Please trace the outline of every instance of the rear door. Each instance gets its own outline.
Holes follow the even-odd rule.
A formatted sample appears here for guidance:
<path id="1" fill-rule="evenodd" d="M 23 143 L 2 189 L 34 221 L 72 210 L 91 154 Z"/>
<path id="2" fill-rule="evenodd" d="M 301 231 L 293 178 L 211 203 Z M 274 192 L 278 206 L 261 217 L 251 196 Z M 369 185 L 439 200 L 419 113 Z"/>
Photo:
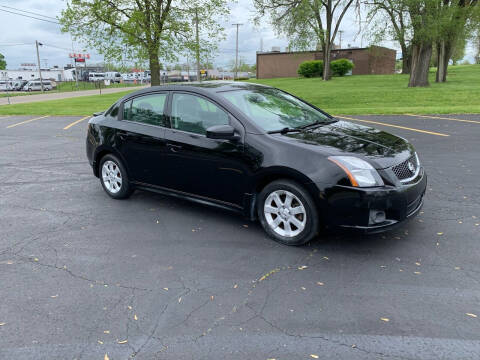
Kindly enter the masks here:
<path id="1" fill-rule="evenodd" d="M 165 127 L 167 124 L 167 120 L 165 116 L 165 110 L 168 96 L 168 92 L 159 92 L 136 97 L 125 102 L 123 106 L 122 118 L 116 131 L 116 144 L 123 157 L 126 159 L 129 177 L 132 181 L 145 184 L 161 185 L 163 183 L 162 164 L 162 160 L 164 156 L 166 143 L 165 138 Z"/>

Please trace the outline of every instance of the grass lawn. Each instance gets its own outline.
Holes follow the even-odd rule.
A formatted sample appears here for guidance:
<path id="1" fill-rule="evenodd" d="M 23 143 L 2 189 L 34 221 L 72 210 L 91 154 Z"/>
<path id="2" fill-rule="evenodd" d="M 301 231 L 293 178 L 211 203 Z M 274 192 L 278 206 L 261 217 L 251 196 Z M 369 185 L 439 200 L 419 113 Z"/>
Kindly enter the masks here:
<path id="1" fill-rule="evenodd" d="M 67 82 L 58 82 L 56 88 L 50 91 L 50 93 L 70 92 L 75 91 L 89 90 L 93 90 L 98 89 L 99 85 L 92 82 L 79 82 L 78 87 L 74 81 L 69 81 Z M 0 92 L 0 97 L 5 97 L 10 96 L 10 97 L 30 95 L 37 95 L 42 93 L 40 91 L 24 92 L 10 91 L 7 96 L 7 92 Z M 124 83 L 112 83 L 108 86 L 105 86 L 102 82 L 102 89 L 107 88 L 134 87 L 138 86 L 142 86 L 144 84 Z"/>
<path id="2" fill-rule="evenodd" d="M 480 65 L 449 66 L 447 83 L 439 84 L 435 83 L 435 72 L 431 71 L 430 76 L 431 86 L 427 88 L 408 88 L 408 75 L 366 75 L 348 76 L 341 78 L 335 78 L 331 81 L 325 82 L 318 78 L 286 78 L 251 80 L 255 82 L 280 88 L 293 94 L 333 114 L 398 114 L 407 113 L 424 114 L 447 113 L 480 113 Z"/>
<path id="3" fill-rule="evenodd" d="M 113 104 L 116 100 L 130 92 L 129 91 L 115 93 L 89 96 L 85 96 L 67 99 L 53 100 L 42 102 L 25 103 L 10 105 L 4 105 L 0 106 L 0 115 L 76 115 L 81 116 L 90 115 L 95 112 L 105 110 Z"/>
<path id="4" fill-rule="evenodd" d="M 273 86 L 286 90 L 304 99 L 333 114 L 357 115 L 368 114 L 402 114 L 406 113 L 425 114 L 454 113 L 480 113 L 480 65 L 449 66 L 448 83 L 438 84 L 434 82 L 435 73 L 431 72 L 431 86 L 427 88 L 408 88 L 408 75 L 363 75 L 335 78 L 331 81 L 325 83 L 320 79 L 285 78 L 256 80 L 251 81 Z M 0 115 L 89 115 L 97 111 L 105 110 L 115 101 L 130 91 L 118 93 L 98 95 L 42 102 L 0 106 Z"/>

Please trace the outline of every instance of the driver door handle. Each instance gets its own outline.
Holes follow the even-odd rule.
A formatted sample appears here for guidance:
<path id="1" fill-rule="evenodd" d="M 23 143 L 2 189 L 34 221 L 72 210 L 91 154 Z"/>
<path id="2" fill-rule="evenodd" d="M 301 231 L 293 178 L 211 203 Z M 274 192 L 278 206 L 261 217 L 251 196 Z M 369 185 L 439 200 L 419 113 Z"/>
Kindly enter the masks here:
<path id="1" fill-rule="evenodd" d="M 183 148 L 181 145 L 171 144 L 169 144 L 167 145 L 172 152 L 177 152 Z"/>

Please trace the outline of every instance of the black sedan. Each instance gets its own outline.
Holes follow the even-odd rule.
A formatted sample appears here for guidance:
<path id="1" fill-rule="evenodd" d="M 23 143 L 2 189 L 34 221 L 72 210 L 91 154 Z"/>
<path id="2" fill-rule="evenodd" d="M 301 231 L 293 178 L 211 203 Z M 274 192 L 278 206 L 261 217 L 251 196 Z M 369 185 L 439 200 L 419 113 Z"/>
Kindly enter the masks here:
<path id="1" fill-rule="evenodd" d="M 252 220 L 258 219 L 267 233 L 275 240 L 288 245 L 300 245 L 312 239 L 322 226 L 355 229 L 367 232 L 378 232 L 388 229 L 417 214 L 422 205 L 426 186 L 426 174 L 413 147 L 404 139 L 383 131 L 338 120 L 319 109 L 281 90 L 251 83 L 206 82 L 195 84 L 153 87 L 131 93 L 115 103 L 105 113 L 97 114 L 89 121 L 86 149 L 89 162 L 107 194 L 114 199 L 125 199 L 136 189 L 155 191 L 237 211 Z"/>

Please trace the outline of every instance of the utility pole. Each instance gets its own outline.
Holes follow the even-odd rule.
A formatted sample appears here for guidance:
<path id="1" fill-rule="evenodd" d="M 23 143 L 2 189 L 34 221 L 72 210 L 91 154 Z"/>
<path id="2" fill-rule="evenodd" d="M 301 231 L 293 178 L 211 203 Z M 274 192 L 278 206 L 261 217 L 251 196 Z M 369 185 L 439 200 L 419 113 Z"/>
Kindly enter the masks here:
<path id="1" fill-rule="evenodd" d="M 36 39 L 36 48 L 37 58 L 39 74 L 40 81 L 41 85 L 41 89 L 42 93 L 44 92 L 43 79 L 42 81 L 41 68 L 39 52 L 39 45 L 42 46 L 43 44 L 38 42 Z"/>
<path id="2" fill-rule="evenodd" d="M 197 77 L 197 81 L 201 81 L 200 66 L 200 51 L 199 46 L 200 48 L 199 39 L 199 24 L 198 13 L 198 9 L 196 6 L 195 11 L 195 18 L 196 38 L 196 57 Z"/>
<path id="3" fill-rule="evenodd" d="M 72 59 L 74 60 L 75 70 L 75 75 L 76 87 L 78 90 L 78 75 L 77 62 L 75 57 Z M 75 53 L 74 49 L 73 38 L 71 38 L 72 44 L 72 51 L 73 55 Z"/>
<path id="4" fill-rule="evenodd" d="M 342 49 L 342 36 L 344 32 L 343 30 L 339 30 L 339 48 Z"/>
<path id="5" fill-rule="evenodd" d="M 236 52 L 235 67 L 234 80 L 238 78 L 238 42 L 239 26 L 244 25 L 240 23 L 235 23 L 237 24 L 231 24 L 235 26 L 236 26 Z"/>

